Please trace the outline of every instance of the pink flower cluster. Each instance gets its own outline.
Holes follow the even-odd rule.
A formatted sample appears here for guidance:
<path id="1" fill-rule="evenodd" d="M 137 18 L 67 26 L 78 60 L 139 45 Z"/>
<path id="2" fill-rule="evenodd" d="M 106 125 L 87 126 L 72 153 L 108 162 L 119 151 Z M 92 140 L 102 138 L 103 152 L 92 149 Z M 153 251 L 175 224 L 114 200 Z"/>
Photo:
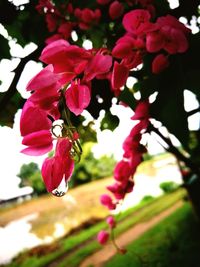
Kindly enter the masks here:
<path id="1" fill-rule="evenodd" d="M 105 194 L 100 197 L 100 201 L 102 205 L 106 206 L 107 208 L 111 210 L 115 209 L 120 200 L 123 200 L 126 194 L 131 192 L 134 186 L 134 182 L 133 178 L 136 171 L 137 167 L 142 161 L 142 156 L 146 151 L 145 147 L 140 144 L 141 139 L 142 137 L 142 133 L 147 129 L 149 122 L 149 101 L 142 101 L 137 104 L 134 116 L 130 119 L 140 121 L 133 128 L 130 133 L 125 140 L 123 144 L 123 148 L 124 152 L 122 160 L 118 162 L 114 170 L 114 175 L 115 183 L 111 185 L 107 186 L 107 188 L 114 196 L 115 200 L 112 199 L 110 195 Z M 107 234 L 103 232 L 100 236 L 104 237 L 98 239 L 101 244 L 103 244 L 108 240 Z M 106 240 L 104 243 L 104 239 Z"/>
<path id="2" fill-rule="evenodd" d="M 74 161 L 71 155 L 76 151 L 76 147 L 78 135 L 69 123 L 66 113 L 66 108 L 76 115 L 80 115 L 85 108 L 89 105 L 91 97 L 91 80 L 95 78 L 104 78 L 110 70 L 112 63 L 112 58 L 105 49 L 101 50 L 91 50 L 89 51 L 74 45 L 70 45 L 66 40 L 58 40 L 46 46 L 41 55 L 40 59 L 48 65 L 35 76 L 28 84 L 26 89 L 32 93 L 24 106 L 21 117 L 20 125 L 23 145 L 28 146 L 22 152 L 29 155 L 42 155 L 53 149 L 53 139 L 57 139 L 56 151 L 54 157 L 46 159 L 42 167 L 42 175 L 48 191 L 50 192 L 58 186 L 64 176 L 66 181 L 71 177 L 74 165 Z M 61 118 L 64 122 L 62 126 L 62 134 L 58 136 L 54 134 L 54 130 L 52 123 Z M 82 79 L 79 78 L 81 75 Z"/>
<path id="3" fill-rule="evenodd" d="M 155 23 L 151 22 L 152 18 L 152 14 L 147 9 L 136 9 L 129 12 L 124 15 L 122 23 L 127 33 L 117 41 L 112 51 L 112 55 L 116 59 L 112 76 L 112 86 L 116 93 L 119 93 L 119 88 L 124 85 L 125 82 L 130 70 L 136 67 L 143 62 L 143 56 L 147 53 L 157 53 L 152 63 L 152 72 L 156 74 L 164 70 L 169 64 L 168 57 L 173 54 L 180 53 L 184 53 L 188 48 L 187 34 L 191 31 L 174 17 L 170 15 L 163 17 L 159 17 Z"/>

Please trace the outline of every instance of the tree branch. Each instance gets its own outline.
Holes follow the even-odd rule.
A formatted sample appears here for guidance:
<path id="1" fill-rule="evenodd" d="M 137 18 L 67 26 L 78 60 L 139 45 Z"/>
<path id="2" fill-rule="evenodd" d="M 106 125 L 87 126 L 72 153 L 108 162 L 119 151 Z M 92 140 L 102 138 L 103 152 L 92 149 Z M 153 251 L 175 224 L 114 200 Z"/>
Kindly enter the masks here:
<path id="1" fill-rule="evenodd" d="M 188 112 L 187 111 L 187 115 L 188 117 L 193 115 L 199 112 L 200 112 L 200 107 L 197 108 Z"/>
<path id="2" fill-rule="evenodd" d="M 168 146 L 169 148 L 164 147 L 164 149 L 171 153 L 179 160 L 183 162 L 195 173 L 199 175 L 200 175 L 200 171 L 198 166 L 191 161 L 190 158 L 189 158 L 185 156 L 172 144 L 171 140 L 163 135 L 162 134 L 161 132 L 150 123 L 148 130 L 153 132 L 157 134 Z"/>
<path id="3" fill-rule="evenodd" d="M 6 92 L 2 93 L 2 96 L 0 100 L 0 112 L 3 110 L 8 103 L 11 98 L 13 97 L 16 92 L 16 87 L 22 72 L 26 64 L 31 60 L 37 60 L 40 54 L 41 50 L 41 49 L 38 48 L 35 50 L 30 54 L 26 57 L 21 59 L 20 63 L 18 65 L 15 70 L 15 75 L 10 86 Z"/>

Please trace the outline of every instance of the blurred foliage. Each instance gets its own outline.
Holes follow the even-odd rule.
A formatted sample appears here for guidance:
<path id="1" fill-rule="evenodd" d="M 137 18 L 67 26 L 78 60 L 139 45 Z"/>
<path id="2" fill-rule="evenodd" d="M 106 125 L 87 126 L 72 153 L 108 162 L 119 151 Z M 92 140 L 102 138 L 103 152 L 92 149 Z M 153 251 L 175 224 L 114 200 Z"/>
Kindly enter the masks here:
<path id="1" fill-rule="evenodd" d="M 73 187 L 77 185 L 85 183 L 102 178 L 108 177 L 112 175 L 113 169 L 115 165 L 116 161 L 114 160 L 113 156 L 108 156 L 104 155 L 97 159 L 94 156 L 92 149 L 94 147 L 95 143 L 91 142 L 87 142 L 83 144 L 83 152 L 80 163 L 75 165 L 75 169 L 70 182 L 70 187 Z"/>
<path id="2" fill-rule="evenodd" d="M 20 187 L 27 186 L 31 186 L 36 194 L 39 195 L 46 193 L 46 189 L 42 179 L 41 173 L 39 168 L 37 164 L 33 162 L 32 162 L 28 164 L 23 164 L 20 169 L 19 175 L 17 176 L 21 178 Z"/>
<path id="3" fill-rule="evenodd" d="M 170 193 L 174 191 L 179 188 L 179 185 L 176 183 L 172 181 L 167 181 L 162 183 L 161 183 L 159 187 L 163 190 L 164 193 Z"/>
<path id="4" fill-rule="evenodd" d="M 154 198 L 155 200 L 155 197 L 151 195 L 147 195 L 142 198 L 141 203 L 152 201 Z"/>

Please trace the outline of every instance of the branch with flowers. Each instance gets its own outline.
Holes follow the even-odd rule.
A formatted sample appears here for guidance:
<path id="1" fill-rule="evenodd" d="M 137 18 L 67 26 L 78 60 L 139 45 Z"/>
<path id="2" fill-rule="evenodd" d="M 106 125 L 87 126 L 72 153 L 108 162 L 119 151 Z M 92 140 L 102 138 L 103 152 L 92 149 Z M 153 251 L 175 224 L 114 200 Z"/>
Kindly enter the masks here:
<path id="1" fill-rule="evenodd" d="M 134 175 L 138 166 L 143 160 L 143 154 L 148 151 L 141 141 L 143 134 L 154 132 L 165 142 L 165 148 L 176 156 L 190 173 L 199 175 L 198 157 L 194 156 L 200 145 L 198 141 L 195 149 L 190 147 L 191 139 L 190 132 L 188 128 L 188 115 L 184 108 L 183 91 L 188 88 L 200 98 L 199 90 L 200 69 L 199 64 L 191 62 L 199 55 L 199 34 L 192 34 L 188 26 L 180 22 L 178 17 L 170 15 L 171 11 L 167 1 L 139 0 L 125 0 L 121 1 L 99 0 L 90 3 L 84 2 L 40 0 L 36 8 L 41 15 L 45 18 L 50 35 L 46 40 L 46 45 L 41 54 L 40 59 L 45 65 L 44 69 L 37 74 L 27 85 L 26 89 L 32 93 L 23 108 L 20 124 L 21 134 L 23 138 L 22 142 L 26 147 L 22 152 L 26 154 L 36 156 L 45 154 L 53 149 L 53 143 L 56 143 L 54 156 L 45 159 L 42 168 L 42 176 L 47 190 L 57 196 L 62 196 L 66 192 L 60 189 L 60 185 L 69 181 L 74 169 L 74 164 L 80 160 L 82 151 L 80 141 L 81 137 L 71 122 L 71 113 L 78 117 L 86 109 L 90 110 L 91 105 L 95 100 L 95 84 L 105 81 L 104 85 L 106 92 L 104 100 L 109 96 L 118 97 L 118 104 L 130 107 L 133 111 L 133 116 L 129 119 L 138 121 L 123 143 L 123 158 L 117 164 L 114 170 L 114 183 L 107 187 L 109 194 L 102 195 L 100 202 L 112 211 L 134 188 Z M 153 127 L 152 119 L 158 120 L 167 128 L 169 133 L 174 134 L 182 145 L 181 149 L 175 147 L 169 138 L 162 135 L 158 128 Z M 98 237 L 100 243 L 105 244 L 109 237 L 108 232 L 102 231 Z M 132 88 L 128 88 L 126 83 L 129 76 L 135 77 L 137 81 Z M 86 38 L 92 42 L 93 48 L 87 49 L 81 45 Z M 107 221 L 112 230 L 115 226 L 114 218 L 109 217 Z M 151 103 L 150 96 L 155 93 L 157 94 L 155 101 Z M 136 100 L 134 96 L 134 92 L 140 92 L 140 99 Z M 76 32 L 77 38 L 72 38 Z M 54 129 L 59 128 L 59 133 Z"/>

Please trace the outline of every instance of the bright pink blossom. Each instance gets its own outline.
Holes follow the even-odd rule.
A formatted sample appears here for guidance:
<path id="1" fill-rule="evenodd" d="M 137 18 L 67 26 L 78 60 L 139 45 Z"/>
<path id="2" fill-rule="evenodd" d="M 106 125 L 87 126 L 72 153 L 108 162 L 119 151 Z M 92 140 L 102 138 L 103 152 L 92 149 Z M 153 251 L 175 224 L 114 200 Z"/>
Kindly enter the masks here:
<path id="1" fill-rule="evenodd" d="M 155 74 L 157 74 L 161 72 L 169 66 L 169 64 L 168 57 L 164 56 L 166 55 L 160 54 L 158 55 L 154 58 L 154 59 L 152 63 L 152 72 Z"/>
<path id="2" fill-rule="evenodd" d="M 72 82 L 70 87 L 67 89 L 65 94 L 67 107 L 69 108 L 71 112 L 72 112 L 76 115 L 80 115 L 87 106 L 89 105 L 91 97 L 90 90 L 90 88 L 86 85 L 81 85 L 79 80 L 74 82 Z"/>
<path id="3" fill-rule="evenodd" d="M 122 59 L 126 57 L 130 57 L 130 54 L 133 53 L 133 48 L 135 48 L 135 39 L 133 37 L 126 35 L 122 37 L 117 41 L 115 46 L 112 51 L 112 54 L 114 57 Z"/>
<path id="4" fill-rule="evenodd" d="M 69 82 L 79 74 L 83 71 L 88 63 L 88 61 L 91 57 L 91 55 L 88 51 L 83 48 L 79 47 L 75 45 L 70 45 L 67 41 L 63 40 L 58 40 L 53 42 L 46 46 L 44 50 L 43 50 L 40 58 L 44 63 L 53 65 L 55 73 L 59 73 L 61 78 L 59 80 L 60 83 L 65 84 Z"/>
<path id="5" fill-rule="evenodd" d="M 22 114 L 20 120 L 20 128 L 21 134 L 23 137 L 22 144 L 29 146 L 21 151 L 21 152 L 29 155 L 40 155 L 44 154 L 48 152 L 52 149 L 53 144 L 52 143 L 52 137 L 50 132 L 51 124 L 51 123 L 47 116 L 47 113 L 44 111 L 35 106 L 31 101 L 27 101 L 24 106 L 22 112 Z"/>
<path id="6" fill-rule="evenodd" d="M 109 233 L 107 231 L 103 230 L 99 232 L 97 236 L 97 238 L 98 242 L 102 245 L 105 245 L 107 242 L 109 238 Z"/>
<path id="7" fill-rule="evenodd" d="M 47 117 L 47 113 L 44 111 L 38 108 L 30 101 L 26 101 L 26 102 L 23 108 L 20 120 L 20 127 L 21 135 L 24 136 L 33 132 L 39 131 L 42 130 L 49 130 L 51 127 L 51 122 Z"/>
<path id="8" fill-rule="evenodd" d="M 170 15 L 166 15 L 168 16 L 158 18 L 155 25 L 157 26 L 157 30 L 156 31 L 147 33 L 146 39 L 146 43 L 147 51 L 150 52 L 157 52 L 163 49 L 169 53 L 170 54 L 182 53 L 186 51 L 188 49 L 188 45 L 187 34 L 191 31 L 187 28 L 180 22 L 174 17 Z"/>
<path id="9" fill-rule="evenodd" d="M 116 61 L 114 64 L 113 70 L 111 78 L 111 83 L 113 88 L 115 89 L 119 89 L 123 86 L 124 86 L 127 80 L 129 74 L 129 70 L 123 63 L 122 61 L 120 64 Z"/>
<path id="10" fill-rule="evenodd" d="M 86 30 L 90 28 L 91 25 L 96 24 L 98 23 L 101 16 L 101 12 L 100 9 L 92 10 L 88 8 L 81 9 L 77 8 L 76 8 L 74 12 L 75 17 L 77 17 L 79 21 L 79 26 L 82 30 Z"/>
<path id="11" fill-rule="evenodd" d="M 52 136 L 49 130 L 43 130 L 35 132 L 29 134 L 23 137 L 22 144 L 27 146 L 29 146 L 21 151 L 21 152 L 28 155 L 35 156 L 41 155 L 46 153 L 50 151 L 53 147 L 52 140 Z"/>
<path id="12" fill-rule="evenodd" d="M 111 18 L 112 19 L 114 20 L 120 17 L 124 12 L 124 5 L 118 1 L 117 0 L 113 2 L 112 2 L 109 7 L 109 14 Z"/>
<path id="13" fill-rule="evenodd" d="M 49 193 L 50 192 L 51 192 L 59 186 L 63 178 L 67 181 L 69 180 L 72 174 L 74 167 L 74 162 L 71 158 L 70 153 L 71 146 L 69 140 L 67 139 L 59 139 L 56 148 L 56 152 L 54 157 L 45 159 L 43 163 L 41 171 L 44 182 Z"/>
<path id="14" fill-rule="evenodd" d="M 144 100 L 146 101 L 140 101 L 137 106 L 135 110 L 135 114 L 130 118 L 133 120 L 139 120 L 148 119 L 149 117 L 149 107 L 150 105 L 148 100 Z"/>
<path id="15" fill-rule="evenodd" d="M 93 79 L 99 75 L 105 74 L 108 73 L 112 65 L 112 57 L 109 55 L 105 55 L 99 52 L 95 54 L 88 63 L 85 69 L 84 74 L 84 79 L 87 81 L 89 81 Z"/>
<path id="16" fill-rule="evenodd" d="M 59 76 L 55 74 L 54 74 L 53 70 L 53 66 L 51 65 L 49 65 L 43 69 L 29 81 L 26 87 L 26 90 L 29 91 L 33 91 L 41 89 L 52 88 L 50 87 L 55 87 L 59 79 Z"/>
<path id="17" fill-rule="evenodd" d="M 144 35 L 145 33 L 156 29 L 156 26 L 152 23 L 150 23 L 150 20 L 151 16 L 149 12 L 149 11 L 142 9 L 135 9 L 125 14 L 122 23 L 127 32 L 128 32 L 135 35 Z"/>
<path id="18" fill-rule="evenodd" d="M 114 204 L 112 199 L 109 195 L 103 194 L 102 196 L 101 194 L 100 200 L 101 204 L 107 207 L 108 209 L 113 210 L 116 208 L 116 204 Z"/>
<path id="19" fill-rule="evenodd" d="M 114 176 L 115 180 L 120 181 L 128 180 L 130 177 L 132 173 L 132 172 L 129 162 L 122 160 L 120 161 L 119 161 L 115 167 L 114 172 Z"/>

